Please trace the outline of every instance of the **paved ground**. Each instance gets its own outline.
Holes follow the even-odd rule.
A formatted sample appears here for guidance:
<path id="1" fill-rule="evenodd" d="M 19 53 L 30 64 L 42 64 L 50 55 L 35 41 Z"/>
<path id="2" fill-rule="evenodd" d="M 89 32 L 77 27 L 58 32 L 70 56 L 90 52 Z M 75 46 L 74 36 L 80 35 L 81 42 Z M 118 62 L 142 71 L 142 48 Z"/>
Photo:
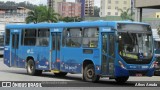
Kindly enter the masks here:
<path id="1" fill-rule="evenodd" d="M 159 87 L 160 85 L 160 76 L 146 77 L 130 77 L 127 83 L 122 85 L 117 84 L 114 80 L 110 80 L 105 78 L 100 79 L 99 83 L 84 82 L 81 80 L 81 76 L 83 75 L 79 74 L 69 74 L 65 77 L 61 78 L 57 77 L 55 77 L 53 73 L 45 72 L 43 72 L 42 76 L 33 76 L 27 75 L 26 70 L 27 69 L 15 68 L 10 68 L 3 64 L 3 60 L 1 58 L 0 60 L 0 81 L 70 81 L 72 82 L 67 82 L 67 84 L 63 86 L 67 87 L 71 86 L 70 85 L 74 87 L 77 87 L 79 84 L 79 87 L 86 87 L 86 85 L 89 87 L 131 87 L 129 86 L 134 87 L 136 83 L 144 84 L 148 83 L 150 84 L 154 83 L 158 84 Z M 76 88 L 79 90 L 83 90 L 84 89 Z"/>

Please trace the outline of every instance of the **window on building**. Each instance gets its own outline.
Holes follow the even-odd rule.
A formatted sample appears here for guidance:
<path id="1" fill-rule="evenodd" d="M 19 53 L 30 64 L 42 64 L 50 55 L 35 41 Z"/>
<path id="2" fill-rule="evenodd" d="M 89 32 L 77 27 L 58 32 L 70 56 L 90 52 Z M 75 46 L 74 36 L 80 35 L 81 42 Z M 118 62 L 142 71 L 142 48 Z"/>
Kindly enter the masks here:
<path id="1" fill-rule="evenodd" d="M 71 2 L 70 4 L 69 2 L 69 6 L 72 6 Z"/>
<path id="2" fill-rule="evenodd" d="M 124 4 L 127 4 L 127 1 L 124 1 Z"/>
<path id="3" fill-rule="evenodd" d="M 124 10 L 127 10 L 127 7 L 123 7 Z"/>
<path id="4" fill-rule="evenodd" d="M 82 29 L 80 28 L 69 28 L 63 31 L 63 46 L 72 47 L 80 47 L 81 46 L 82 38 Z"/>
<path id="5" fill-rule="evenodd" d="M 23 38 L 24 42 L 25 43 L 21 43 L 24 45 L 31 46 L 35 46 L 36 44 L 36 35 L 37 37 L 36 31 L 38 30 L 34 29 L 27 29 L 23 30 L 24 32 L 24 40 Z"/>
<path id="6" fill-rule="evenodd" d="M 107 15 L 111 15 L 111 12 L 107 12 Z"/>
<path id="7" fill-rule="evenodd" d="M 115 4 L 119 4 L 119 1 L 115 1 Z"/>
<path id="8" fill-rule="evenodd" d="M 108 6 L 108 9 L 111 9 L 111 6 Z"/>
<path id="9" fill-rule="evenodd" d="M 91 48 L 98 47 L 98 41 L 99 29 L 97 28 L 85 28 L 83 34 L 83 47 L 90 47 Z"/>
<path id="10" fill-rule="evenodd" d="M 101 0 L 101 6 L 103 4 L 103 0 Z"/>
<path id="11" fill-rule="evenodd" d="M 111 4 L 111 0 L 108 0 L 108 3 Z"/>
<path id="12" fill-rule="evenodd" d="M 118 16 L 118 12 L 115 12 L 115 15 Z"/>
<path id="13" fill-rule="evenodd" d="M 115 10 L 118 10 L 118 7 L 116 5 Z"/>
<path id="14" fill-rule="evenodd" d="M 37 44 L 35 45 L 42 46 L 48 46 L 49 44 L 49 38 L 50 34 L 49 33 L 49 29 L 38 29 L 38 33 Z"/>
<path id="15" fill-rule="evenodd" d="M 62 10 L 65 11 L 65 7 L 63 7 Z"/>
<path id="16" fill-rule="evenodd" d="M 6 36 L 5 41 L 5 45 L 9 45 L 10 41 L 10 30 L 8 29 L 6 29 L 5 34 L 5 38 Z"/>

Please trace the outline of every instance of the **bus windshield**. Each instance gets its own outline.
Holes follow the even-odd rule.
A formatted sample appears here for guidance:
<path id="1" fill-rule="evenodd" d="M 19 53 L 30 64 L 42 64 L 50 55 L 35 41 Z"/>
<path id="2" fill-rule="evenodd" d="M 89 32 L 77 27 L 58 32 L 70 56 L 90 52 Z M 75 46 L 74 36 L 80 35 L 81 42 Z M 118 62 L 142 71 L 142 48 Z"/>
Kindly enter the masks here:
<path id="1" fill-rule="evenodd" d="M 140 62 L 140 60 L 142 64 L 142 61 L 144 65 L 145 63 L 143 62 L 149 63 L 153 55 L 151 54 L 153 54 L 152 39 L 152 34 L 148 32 L 147 31 L 142 33 L 143 32 L 137 33 L 139 32 L 133 32 L 126 31 L 122 32 L 119 32 L 119 55 L 127 62 L 131 64 L 132 63 L 136 63 L 136 61 Z"/>

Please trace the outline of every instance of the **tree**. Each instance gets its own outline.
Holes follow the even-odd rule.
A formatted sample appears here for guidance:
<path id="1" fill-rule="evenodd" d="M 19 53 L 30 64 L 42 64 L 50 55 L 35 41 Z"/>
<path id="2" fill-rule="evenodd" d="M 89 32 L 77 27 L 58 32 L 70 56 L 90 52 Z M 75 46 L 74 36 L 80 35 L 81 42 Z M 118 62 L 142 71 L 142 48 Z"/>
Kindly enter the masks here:
<path id="1" fill-rule="evenodd" d="M 133 18 L 132 18 L 134 14 L 133 12 L 129 13 L 130 9 L 129 7 L 126 11 L 122 10 L 123 9 L 119 9 L 117 10 L 121 12 L 121 14 L 120 17 L 121 15 L 122 20 L 132 20 L 133 22 Z"/>
<path id="2" fill-rule="evenodd" d="M 94 15 L 95 17 L 99 17 L 100 8 L 96 6 L 94 6 Z"/>
<path id="3" fill-rule="evenodd" d="M 76 17 L 65 17 L 61 19 L 61 21 L 70 22 L 78 22 L 82 21 L 82 18 L 79 18 L 78 16 Z"/>
<path id="4" fill-rule="evenodd" d="M 59 14 L 55 13 L 53 9 L 49 8 L 48 8 L 45 6 L 38 6 L 32 11 L 28 12 L 28 17 L 26 17 L 26 23 L 35 22 L 33 23 L 44 22 L 57 22 L 58 20 Z"/>
<path id="5" fill-rule="evenodd" d="M 26 22 L 27 23 L 33 22 L 36 23 L 40 22 L 39 18 L 40 20 L 40 11 L 41 13 L 40 7 L 36 7 L 33 11 L 29 11 L 28 14 L 28 18 L 27 16 L 25 20 Z"/>
<path id="6" fill-rule="evenodd" d="M 48 8 L 48 10 L 46 6 L 44 13 L 45 14 L 44 17 L 44 21 L 51 22 L 58 22 L 59 20 L 59 16 L 60 16 L 57 12 L 56 14 L 52 8 Z"/>

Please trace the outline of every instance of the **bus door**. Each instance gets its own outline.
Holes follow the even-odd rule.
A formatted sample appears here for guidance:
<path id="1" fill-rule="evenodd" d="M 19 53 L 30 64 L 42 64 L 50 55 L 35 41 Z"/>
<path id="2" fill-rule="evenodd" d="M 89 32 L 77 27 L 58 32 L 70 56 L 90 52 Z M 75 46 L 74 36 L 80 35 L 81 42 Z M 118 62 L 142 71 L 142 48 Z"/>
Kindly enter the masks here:
<path id="1" fill-rule="evenodd" d="M 102 57 L 101 55 L 102 59 L 101 58 L 102 62 L 101 60 L 102 74 L 105 75 L 113 75 L 114 73 L 114 65 L 115 51 L 115 44 L 114 33 L 101 33 L 102 37 L 101 36 L 102 40 L 101 38 L 102 42 L 102 47 L 101 45 L 102 49 Z"/>
<path id="2" fill-rule="evenodd" d="M 12 42 L 11 45 L 11 49 L 12 47 L 11 52 L 11 66 L 16 67 L 18 67 L 19 62 L 18 55 L 19 41 L 19 33 L 12 33 L 11 36 L 12 37 L 11 42 Z"/>
<path id="3" fill-rule="evenodd" d="M 55 70 L 60 70 L 60 52 L 61 38 L 61 33 L 57 32 L 53 33 L 52 34 L 52 51 L 51 56 L 52 60 L 51 58 L 52 62 L 51 60 L 52 64 L 52 67 L 51 68 Z"/>

